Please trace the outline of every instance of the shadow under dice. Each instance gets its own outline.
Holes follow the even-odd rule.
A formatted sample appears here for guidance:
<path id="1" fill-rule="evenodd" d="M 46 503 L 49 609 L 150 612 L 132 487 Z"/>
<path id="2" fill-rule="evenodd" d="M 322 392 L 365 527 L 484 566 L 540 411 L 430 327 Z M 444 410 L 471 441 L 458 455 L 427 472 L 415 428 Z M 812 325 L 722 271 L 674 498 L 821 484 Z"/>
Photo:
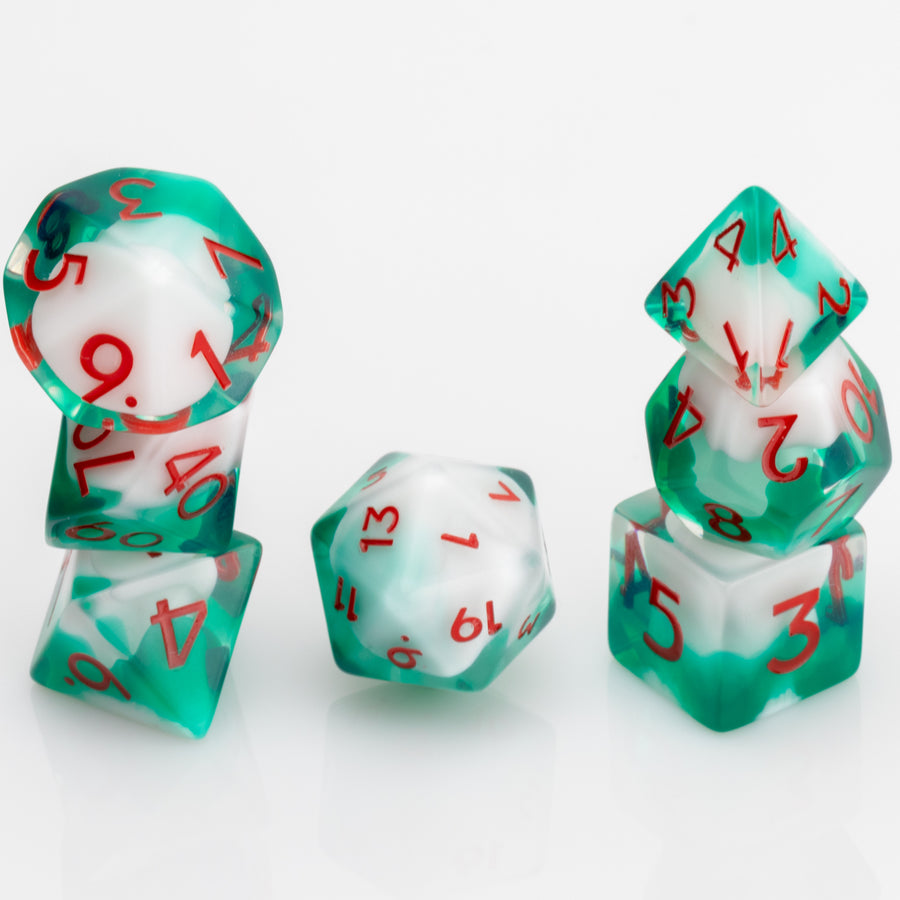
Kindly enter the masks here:
<path id="1" fill-rule="evenodd" d="M 251 537 L 235 532 L 227 551 L 217 556 L 165 553 L 115 553 L 81 550 L 67 553 L 32 665 L 32 677 L 40 684 L 127 717 L 190 736 L 202 737 L 210 726 L 261 555 L 261 545 Z"/>
<path id="2" fill-rule="evenodd" d="M 334 657 L 342 670 L 370 677 L 444 688 L 476 691 L 486 686 L 549 621 L 555 609 L 546 554 L 530 478 L 523 472 L 413 455 L 391 454 L 383 458 L 321 517 L 312 530 L 312 544 Z"/>
<path id="3" fill-rule="evenodd" d="M 682 357 L 650 398 L 646 411 L 647 432 L 656 486 L 672 510 L 695 524 L 710 541 L 735 544 L 766 555 L 783 555 L 805 549 L 839 531 L 855 515 L 887 473 L 891 462 L 891 450 L 881 394 L 873 375 L 847 344 L 838 338 L 770 407 L 758 408 L 739 397 L 690 354 Z"/>
<path id="4" fill-rule="evenodd" d="M 737 196 L 697 238 L 648 295 L 645 305 L 648 314 L 743 398 L 762 407 L 774 401 L 865 307 L 868 295 L 856 279 L 793 214 L 762 188 L 750 187 Z"/>
<path id="5" fill-rule="evenodd" d="M 861 651 L 866 542 L 863 530 L 852 520 L 829 540 L 783 560 L 773 560 L 730 547 L 712 545 L 691 533 L 653 489 L 620 503 L 614 514 L 611 547 L 609 618 L 609 642 L 613 655 L 621 664 L 668 696 L 700 722 L 718 732 L 736 728 L 848 678 L 858 667 Z"/>
<path id="6" fill-rule="evenodd" d="M 186 429 L 151 435 L 91 429 L 63 418 L 48 508 L 46 535 L 49 544 L 67 548 L 124 549 L 152 549 L 161 551 L 218 553 L 226 549 L 232 534 L 239 470 L 248 415 L 248 400 L 228 413 Z"/>

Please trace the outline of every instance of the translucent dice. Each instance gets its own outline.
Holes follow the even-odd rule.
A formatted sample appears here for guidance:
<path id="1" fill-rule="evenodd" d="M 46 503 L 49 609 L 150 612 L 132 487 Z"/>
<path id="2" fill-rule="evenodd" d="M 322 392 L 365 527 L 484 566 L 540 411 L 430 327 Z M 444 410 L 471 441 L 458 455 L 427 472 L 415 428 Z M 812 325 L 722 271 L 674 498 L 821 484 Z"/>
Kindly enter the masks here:
<path id="1" fill-rule="evenodd" d="M 145 434 L 92 429 L 63 418 L 48 506 L 47 543 L 67 548 L 106 549 L 152 549 L 163 552 L 221 552 L 227 547 L 233 527 L 239 472 L 248 415 L 248 400 L 226 414 L 187 428 L 161 434 Z"/>
<path id="2" fill-rule="evenodd" d="M 737 197 L 696 240 L 648 296 L 646 308 L 651 317 L 682 342 L 687 351 L 655 391 L 646 408 L 647 435 L 657 490 L 623 501 L 614 514 L 611 548 L 609 638 L 612 654 L 628 669 L 668 694 L 700 722 L 719 731 L 735 728 L 849 677 L 860 663 L 866 537 L 852 518 L 889 471 L 891 452 L 882 396 L 873 374 L 837 334 L 864 308 L 867 297 L 860 285 L 778 201 L 760 188 L 750 188 Z"/>
<path id="3" fill-rule="evenodd" d="M 846 679 L 858 669 L 861 651 L 866 540 L 862 529 L 852 520 L 829 540 L 777 561 L 731 547 L 712 544 L 695 535 L 652 490 L 619 503 L 613 518 L 610 578 L 609 641 L 612 654 L 625 667 L 680 704 L 691 715 L 710 728 L 721 731 L 732 729 Z"/>
<path id="4" fill-rule="evenodd" d="M 653 394 L 646 408 L 647 435 L 656 484 L 670 508 L 696 524 L 711 542 L 748 544 L 754 552 L 778 556 L 807 548 L 840 530 L 856 513 L 886 475 L 892 458 L 880 389 L 864 362 L 838 338 L 790 388 L 764 409 L 744 401 L 691 354 L 684 355 Z"/>
<path id="5" fill-rule="evenodd" d="M 3 277 L 11 337 L 21 359 L 63 414 L 46 522 L 49 544 L 69 549 L 51 611 L 35 657 L 33 677 L 42 684 L 121 713 L 200 737 L 208 728 L 262 549 L 253 538 L 233 535 L 234 513 L 251 387 L 273 349 L 281 329 L 281 307 L 274 267 L 260 243 L 217 187 L 199 179 L 144 169 L 116 169 L 93 175 L 55 190 L 40 203 L 12 252 Z"/>
<path id="6" fill-rule="evenodd" d="M 229 201 L 211 184 L 200 179 L 144 169 L 115 169 L 93 175 L 57 189 L 42 201 L 13 250 L 4 273 L 4 289 L 12 339 L 22 359 L 65 416 L 84 426 L 148 432 L 182 428 L 224 413 L 243 401 L 275 345 L 281 328 L 281 307 L 275 271 L 265 250 Z"/>
<path id="7" fill-rule="evenodd" d="M 320 518 L 312 530 L 313 551 L 335 661 L 345 671 L 380 679 L 462 690 L 477 690 L 486 686 L 548 623 L 556 609 L 531 479 L 520 471 L 403 454 L 385 455 Z"/>
<path id="8" fill-rule="evenodd" d="M 851 273 L 771 194 L 759 187 L 750 187 L 737 196 L 705 229 L 651 291 L 644 306 L 650 316 L 744 398 L 759 406 L 774 401 L 865 307 L 868 295 Z"/>
<path id="9" fill-rule="evenodd" d="M 67 553 L 34 658 L 31 673 L 36 682 L 124 716 L 194 737 L 203 737 L 211 723 L 261 555 L 261 544 L 246 535 L 235 533 L 226 551 L 218 557 L 178 553 L 118 553 L 82 550 Z"/>

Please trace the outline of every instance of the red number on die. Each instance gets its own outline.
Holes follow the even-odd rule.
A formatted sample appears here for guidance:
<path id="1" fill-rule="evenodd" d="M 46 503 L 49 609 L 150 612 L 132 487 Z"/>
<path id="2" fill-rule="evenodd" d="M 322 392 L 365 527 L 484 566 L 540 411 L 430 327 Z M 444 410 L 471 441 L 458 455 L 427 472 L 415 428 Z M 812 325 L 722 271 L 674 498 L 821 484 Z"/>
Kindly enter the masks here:
<path id="1" fill-rule="evenodd" d="M 170 610 L 167 598 L 156 602 L 157 611 L 150 619 L 151 624 L 160 626 L 162 634 L 168 667 L 172 669 L 185 665 L 198 635 L 207 616 L 207 604 L 205 600 L 196 601 Z M 192 614 L 194 618 L 187 636 L 179 650 L 171 619 Z"/>
<path id="2" fill-rule="evenodd" d="M 124 196 L 122 192 L 123 187 L 134 185 L 150 188 L 155 187 L 155 183 L 148 179 L 137 177 L 133 177 L 118 180 L 110 186 L 109 195 L 117 202 L 125 205 L 125 209 L 121 210 L 119 214 L 121 220 L 138 220 L 162 216 L 162 212 L 146 212 L 136 213 L 135 210 L 141 205 L 142 201 L 141 197 L 133 198 Z"/>
<path id="3" fill-rule="evenodd" d="M 656 641 L 648 632 L 644 632 L 643 639 L 646 645 L 656 654 L 667 661 L 674 662 L 678 661 L 682 655 L 684 642 L 682 628 L 673 611 L 662 604 L 660 600 L 660 594 L 664 595 L 676 604 L 680 603 L 679 595 L 655 577 L 652 577 L 649 604 L 653 607 L 660 610 L 667 618 L 673 630 L 672 644 L 665 646 Z"/>
<path id="4" fill-rule="evenodd" d="M 777 616 L 796 607 L 800 607 L 789 626 L 788 636 L 802 636 L 806 638 L 805 647 L 795 656 L 785 661 L 774 657 L 768 661 L 767 667 L 773 674 L 784 674 L 792 672 L 799 668 L 810 658 L 817 648 L 820 637 L 819 626 L 806 618 L 819 601 L 820 589 L 816 588 L 774 605 L 773 616 Z"/>
<path id="5" fill-rule="evenodd" d="M 91 377 L 100 382 L 97 386 L 83 395 L 82 399 L 88 403 L 92 403 L 120 385 L 127 379 L 133 368 L 133 353 L 126 342 L 115 336 L 103 333 L 94 335 L 85 342 L 80 353 L 80 363 L 83 370 Z M 96 353 L 102 346 L 113 346 L 119 353 L 119 363 L 112 371 L 104 372 L 97 367 L 95 360 Z M 134 398 L 128 397 L 125 402 L 130 406 L 135 405 Z"/>

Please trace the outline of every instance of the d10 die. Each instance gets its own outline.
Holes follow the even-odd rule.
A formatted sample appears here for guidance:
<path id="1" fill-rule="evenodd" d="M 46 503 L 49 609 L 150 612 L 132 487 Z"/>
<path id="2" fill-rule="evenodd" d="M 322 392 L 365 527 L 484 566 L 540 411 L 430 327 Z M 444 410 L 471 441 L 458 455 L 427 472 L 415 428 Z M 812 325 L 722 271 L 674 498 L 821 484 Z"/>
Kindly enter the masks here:
<path id="1" fill-rule="evenodd" d="M 735 728 L 833 685 L 855 673 L 861 652 L 866 536 L 854 521 L 829 541 L 777 562 L 742 550 L 711 544 L 693 535 L 653 490 L 621 502 L 614 513 L 611 543 L 609 641 L 612 654 L 625 667 L 673 699 L 695 719 L 719 732 Z"/>
<path id="2" fill-rule="evenodd" d="M 196 737 L 203 736 L 211 723 L 261 555 L 261 545 L 250 537 L 236 532 L 226 552 L 217 557 L 186 554 L 128 554 L 78 550 L 67 553 L 32 665 L 32 678 L 45 686 L 138 721 Z"/>
<path id="3" fill-rule="evenodd" d="M 226 549 L 231 539 L 241 457 L 248 415 L 249 399 L 228 413 L 186 429 L 163 434 L 144 434 L 91 429 L 63 417 L 49 502 L 46 529 L 48 544 L 69 548 L 219 553 Z"/>
<path id="4" fill-rule="evenodd" d="M 208 181 L 142 169 L 115 169 L 76 181 L 48 195 L 34 214 L 11 255 L 3 279 L 12 338 L 23 361 L 66 416 L 84 426 L 141 432 L 180 429 L 226 412 L 244 400 L 276 341 L 281 328 L 281 308 L 275 272 L 265 250 L 225 197 Z"/>
<path id="5" fill-rule="evenodd" d="M 844 341 L 838 338 L 780 398 L 764 410 L 743 401 L 689 353 L 677 363 L 651 397 L 646 409 L 647 434 L 656 485 L 668 506 L 701 529 L 706 538 L 773 556 L 794 553 L 839 532 L 876 488 L 891 466 L 891 449 L 880 390 L 870 371 Z"/>
<path id="6" fill-rule="evenodd" d="M 644 305 L 649 315 L 747 400 L 762 407 L 774 401 L 864 308 L 868 297 L 860 284 L 778 200 L 759 187 L 750 187 L 739 195 L 722 211 L 670 269 L 651 292 Z"/>
<path id="7" fill-rule="evenodd" d="M 547 625 L 555 609 L 547 558 L 530 478 L 523 472 L 411 455 L 391 454 L 381 459 L 324 514 L 312 529 L 312 544 L 333 652 L 338 666 L 353 674 L 436 687 L 470 690 L 482 689 Z"/>

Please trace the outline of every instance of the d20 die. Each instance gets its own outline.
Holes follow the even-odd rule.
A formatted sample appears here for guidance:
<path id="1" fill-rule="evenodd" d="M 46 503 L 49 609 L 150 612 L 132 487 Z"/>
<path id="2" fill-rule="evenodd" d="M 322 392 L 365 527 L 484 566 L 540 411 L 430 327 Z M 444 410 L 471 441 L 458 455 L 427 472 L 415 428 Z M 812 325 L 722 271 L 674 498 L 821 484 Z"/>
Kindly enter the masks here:
<path id="1" fill-rule="evenodd" d="M 279 336 L 282 310 L 274 270 L 265 250 L 226 198 L 212 184 L 195 178 L 141 169 L 114 169 L 76 181 L 51 193 L 36 210 L 10 257 L 3 280 L 12 339 L 22 359 L 65 416 L 84 426 L 145 432 L 182 428 L 226 412 L 244 400 Z"/>
<path id="2" fill-rule="evenodd" d="M 217 557 L 168 553 L 128 554 L 78 550 L 66 554 L 49 613 L 36 649 L 31 674 L 38 683 L 127 717 L 190 736 L 203 737 L 211 723 L 261 555 L 261 545 L 251 537 L 236 532 L 226 552 Z"/>
<path id="3" fill-rule="evenodd" d="M 742 396 L 754 404 L 764 406 L 774 401 L 864 308 L 868 297 L 860 284 L 780 202 L 760 187 L 750 187 L 737 196 L 709 225 L 652 290 L 645 303 L 647 313 Z"/>
<path id="4" fill-rule="evenodd" d="M 739 727 L 848 678 L 858 667 L 861 651 L 866 537 L 860 527 L 852 521 L 830 540 L 779 562 L 738 549 L 711 544 L 692 534 L 653 489 L 619 504 L 613 516 L 609 603 L 609 643 L 613 656 L 625 667 L 674 700 L 693 717 L 712 729 L 723 731 Z"/>
<path id="5" fill-rule="evenodd" d="M 796 552 L 839 532 L 876 488 L 891 466 L 891 449 L 880 390 L 870 371 L 842 339 L 836 340 L 776 402 L 763 410 L 745 402 L 689 353 L 677 363 L 651 397 L 646 409 L 647 434 L 656 485 L 669 507 L 695 524 L 706 538 L 773 556 Z"/>
<path id="6" fill-rule="evenodd" d="M 546 626 L 556 609 L 531 479 L 524 472 L 412 455 L 391 454 L 382 458 L 321 517 L 312 530 L 312 544 L 334 657 L 339 667 L 353 674 L 436 687 L 475 691 L 484 687 Z"/>
<path id="7" fill-rule="evenodd" d="M 231 538 L 240 466 L 249 407 L 249 399 L 228 413 L 182 430 L 160 434 L 148 434 L 91 429 L 63 417 L 48 507 L 46 534 L 49 544 L 66 548 L 217 553 L 225 551 Z"/>

